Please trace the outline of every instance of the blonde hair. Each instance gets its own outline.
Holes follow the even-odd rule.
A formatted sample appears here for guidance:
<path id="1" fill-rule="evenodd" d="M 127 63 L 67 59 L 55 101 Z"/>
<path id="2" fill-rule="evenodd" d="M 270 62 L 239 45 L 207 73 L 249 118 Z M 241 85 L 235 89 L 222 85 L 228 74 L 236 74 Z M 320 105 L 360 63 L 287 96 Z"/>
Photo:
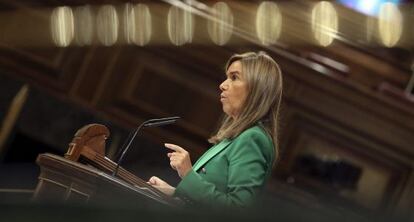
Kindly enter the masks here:
<path id="1" fill-rule="evenodd" d="M 271 138 L 274 146 L 276 159 L 278 156 L 278 125 L 279 111 L 282 95 L 282 78 L 281 71 L 278 64 L 268 55 L 264 52 L 249 52 L 245 53 L 232 55 L 225 66 L 226 71 L 233 62 L 240 61 L 242 66 L 242 73 L 247 83 L 248 93 L 247 97 L 242 106 L 240 114 L 234 119 L 226 114 L 221 125 L 216 134 L 211 137 L 208 141 L 215 144 L 225 139 L 232 139 L 236 137 L 242 132 L 260 121 Z"/>

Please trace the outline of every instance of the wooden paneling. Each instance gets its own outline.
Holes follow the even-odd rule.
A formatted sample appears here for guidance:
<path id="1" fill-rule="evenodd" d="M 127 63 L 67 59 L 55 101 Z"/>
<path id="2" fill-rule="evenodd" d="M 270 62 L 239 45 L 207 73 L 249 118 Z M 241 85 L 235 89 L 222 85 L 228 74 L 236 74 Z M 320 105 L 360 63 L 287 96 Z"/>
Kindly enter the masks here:
<path id="1" fill-rule="evenodd" d="M 337 196 L 339 203 L 369 209 L 374 211 L 393 212 L 398 208 L 407 210 L 413 203 L 407 199 L 414 199 L 414 196 L 407 197 L 411 191 L 407 188 L 413 171 L 412 164 L 414 156 L 413 143 L 414 113 L 410 107 L 414 104 L 406 104 L 390 99 L 379 93 L 374 89 L 366 88 L 350 79 L 332 72 L 328 75 L 318 72 L 311 66 L 299 66 L 281 56 L 275 55 L 284 72 L 285 94 L 283 110 L 281 121 L 282 125 L 281 147 L 282 155 L 275 177 L 297 187 L 304 188 L 309 192 L 320 197 L 328 197 Z M 301 174 L 294 168 L 299 164 L 302 154 L 310 154 L 322 161 L 326 158 L 332 162 L 345 161 L 355 167 L 360 168 L 362 172 L 354 189 L 339 189 L 333 184 L 328 185 L 319 178 Z"/>
<path id="2" fill-rule="evenodd" d="M 294 117 L 288 122 L 292 130 L 286 139 L 287 147 L 283 160 L 279 166 L 280 174 L 286 173 L 283 177 L 289 177 L 289 180 L 294 180 L 296 185 L 300 187 L 309 187 L 322 195 L 331 196 L 338 196 L 343 198 L 351 203 L 363 206 L 372 209 L 390 210 L 396 203 L 400 196 L 411 170 L 409 163 L 402 163 L 400 159 L 394 157 L 374 150 L 379 149 L 367 138 L 355 138 L 360 136 L 348 129 L 337 126 L 333 127 L 333 123 L 319 117 L 306 114 L 299 110 L 296 110 Z M 307 171 L 311 169 L 297 169 L 297 165 L 303 155 L 311 155 L 316 157 L 323 161 L 332 162 L 343 161 L 361 170 L 361 175 L 353 188 L 342 187 L 318 181 L 318 179 L 306 174 L 300 172 Z"/>
<path id="3" fill-rule="evenodd" d="M 288 89 L 287 99 L 291 100 L 303 107 L 322 116 L 327 119 L 332 119 L 338 124 L 346 125 L 355 131 L 365 135 L 373 140 L 377 139 L 389 146 L 395 146 L 402 152 L 406 154 L 413 155 L 413 151 L 410 144 L 414 144 L 414 139 L 411 135 L 414 125 L 414 115 L 406 107 L 396 106 L 390 101 L 382 97 L 375 91 L 357 87 L 346 81 L 335 81 L 335 80 L 307 69 L 299 69 L 291 63 L 284 69 L 288 76 L 286 76 L 287 82 L 293 77 L 294 85 L 289 86 L 295 90 Z"/>
<path id="4" fill-rule="evenodd" d="M 58 48 L 17 49 L 6 48 L 2 47 L 0 50 L 1 55 L 0 58 L 0 64 L 2 73 L 6 74 L 27 80 L 34 84 L 38 84 L 52 89 L 55 91 L 67 92 L 73 83 L 74 73 L 77 73 L 80 66 L 83 61 L 84 50 L 77 48 L 58 49 Z"/>

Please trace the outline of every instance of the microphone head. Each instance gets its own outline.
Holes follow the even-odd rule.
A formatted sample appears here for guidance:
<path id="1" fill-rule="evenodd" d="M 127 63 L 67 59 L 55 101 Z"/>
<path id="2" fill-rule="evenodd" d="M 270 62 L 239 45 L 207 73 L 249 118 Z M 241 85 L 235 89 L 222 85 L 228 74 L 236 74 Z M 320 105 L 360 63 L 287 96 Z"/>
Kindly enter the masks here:
<path id="1" fill-rule="evenodd" d="M 146 127 L 154 127 L 166 125 L 172 124 L 176 122 L 177 120 L 181 118 L 182 117 L 174 116 L 176 117 L 171 117 L 156 119 L 151 119 L 145 122 L 143 126 Z"/>

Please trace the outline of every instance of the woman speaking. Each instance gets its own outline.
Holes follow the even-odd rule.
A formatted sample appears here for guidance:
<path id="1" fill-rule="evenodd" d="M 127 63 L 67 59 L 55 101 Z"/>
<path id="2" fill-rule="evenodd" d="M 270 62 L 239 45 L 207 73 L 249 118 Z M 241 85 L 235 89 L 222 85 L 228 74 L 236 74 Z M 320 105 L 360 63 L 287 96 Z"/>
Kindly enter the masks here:
<path id="1" fill-rule="evenodd" d="M 277 63 L 268 55 L 263 52 L 256 53 L 249 52 L 242 54 L 235 54 L 228 61 L 226 67 L 226 80 L 219 85 L 221 92 L 220 99 L 225 116 L 219 130 L 208 140 L 214 145 L 202 155 L 198 161 L 192 166 L 189 154 L 184 148 L 173 144 L 164 144 L 171 151 L 168 155 L 171 167 L 177 171 L 182 180 L 175 188 L 159 178 L 154 176 L 147 182 L 169 196 L 176 196 L 194 203 L 204 205 L 247 206 L 253 203 L 258 194 L 271 174 L 272 167 L 278 156 L 278 121 L 279 111 L 282 95 L 282 78 L 281 71 Z"/>

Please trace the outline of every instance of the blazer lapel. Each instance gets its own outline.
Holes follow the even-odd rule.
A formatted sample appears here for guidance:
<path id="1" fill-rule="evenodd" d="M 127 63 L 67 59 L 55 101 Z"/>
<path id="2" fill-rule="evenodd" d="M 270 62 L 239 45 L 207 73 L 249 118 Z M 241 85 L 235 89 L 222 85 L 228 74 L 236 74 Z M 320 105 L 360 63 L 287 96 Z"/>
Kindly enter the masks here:
<path id="1" fill-rule="evenodd" d="M 229 145 L 232 141 L 233 140 L 226 139 L 224 140 L 209 150 L 203 155 L 201 156 L 197 162 L 193 165 L 193 169 L 194 171 L 198 171 L 202 165 L 203 166 L 206 163 L 212 158 Z"/>

